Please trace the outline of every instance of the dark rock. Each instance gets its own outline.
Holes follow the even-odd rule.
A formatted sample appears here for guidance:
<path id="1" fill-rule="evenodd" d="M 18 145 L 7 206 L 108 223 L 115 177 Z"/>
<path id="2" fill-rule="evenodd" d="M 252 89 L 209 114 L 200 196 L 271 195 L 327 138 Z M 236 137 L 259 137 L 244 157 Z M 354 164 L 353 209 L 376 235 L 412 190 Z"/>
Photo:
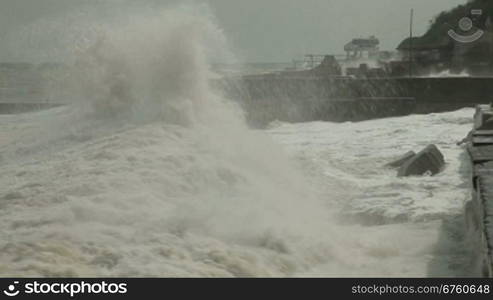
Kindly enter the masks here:
<path id="1" fill-rule="evenodd" d="M 387 164 L 385 166 L 393 168 L 401 167 L 404 163 L 416 155 L 417 154 L 413 151 L 409 151 L 394 161 Z"/>
<path id="2" fill-rule="evenodd" d="M 404 163 L 401 167 L 398 172 L 398 177 L 407 176 L 416 176 L 423 175 L 428 172 L 434 175 L 440 172 L 443 168 L 445 164 L 444 158 L 442 154 L 438 148 L 434 145 L 429 145 L 424 149 L 413 157 Z"/>

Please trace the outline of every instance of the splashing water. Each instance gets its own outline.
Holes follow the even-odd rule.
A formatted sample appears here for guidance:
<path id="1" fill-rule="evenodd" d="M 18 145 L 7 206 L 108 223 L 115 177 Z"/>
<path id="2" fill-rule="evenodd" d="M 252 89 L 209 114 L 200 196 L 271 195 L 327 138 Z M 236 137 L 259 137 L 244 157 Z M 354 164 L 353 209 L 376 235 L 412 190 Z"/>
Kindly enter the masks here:
<path id="1" fill-rule="evenodd" d="M 433 72 L 426 76 L 423 77 L 439 78 L 458 77 L 471 77 L 471 75 L 465 70 L 464 70 L 459 73 L 454 73 L 449 70 L 443 70 L 445 71 L 437 72 Z"/>
<path id="2" fill-rule="evenodd" d="M 315 247 L 319 239 L 329 241 L 328 214 L 289 160 L 283 157 L 282 150 L 261 133 L 250 131 L 245 127 L 240 110 L 209 87 L 210 74 L 207 61 L 214 49 L 225 46 L 221 31 L 208 18 L 177 9 L 146 16 L 118 26 L 99 26 L 93 39 L 76 48 L 73 67 L 65 79 L 63 94 L 72 107 L 25 115 L 30 121 L 9 128 L 10 144 L 2 143 L 2 150 L 11 156 L 2 164 L 2 227 L 0 273 L 4 275 L 72 275 L 76 276 L 103 275 L 179 275 L 287 275 L 296 273 L 327 257 L 324 253 L 331 247 Z"/>
<path id="3" fill-rule="evenodd" d="M 404 224 L 369 227 L 339 224 L 336 217 L 341 202 L 350 198 L 356 189 L 340 170 L 333 168 L 330 182 L 318 175 L 317 166 L 305 173 L 299 170 L 300 161 L 294 162 L 266 133 L 247 129 L 240 108 L 210 87 L 209 61 L 215 57 L 231 56 L 221 30 L 208 15 L 189 7 L 144 13 L 132 12 L 132 17 L 92 27 L 72 44 L 67 56 L 72 66 L 53 93 L 71 106 L 41 112 L 0 118 L 0 166 L 0 276 L 295 276 L 308 275 L 345 276 L 425 276 L 425 262 L 420 256 L 430 255 L 430 248 L 438 234 L 438 221 L 410 226 Z M 353 129 L 338 128 L 328 123 L 324 131 L 341 130 L 347 137 Z M 277 132 L 279 137 L 293 135 L 301 128 Z M 410 245 L 422 242 L 421 246 L 414 249 Z M 423 238 L 420 234 L 436 232 Z"/>

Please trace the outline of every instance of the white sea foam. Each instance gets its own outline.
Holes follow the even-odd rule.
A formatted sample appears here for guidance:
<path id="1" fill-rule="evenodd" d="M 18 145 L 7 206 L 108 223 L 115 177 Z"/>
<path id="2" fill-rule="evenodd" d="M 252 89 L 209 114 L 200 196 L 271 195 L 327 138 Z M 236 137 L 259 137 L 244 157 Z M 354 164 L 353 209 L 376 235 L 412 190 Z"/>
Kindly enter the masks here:
<path id="1" fill-rule="evenodd" d="M 284 155 L 282 149 L 261 133 L 248 130 L 237 107 L 209 88 L 208 59 L 216 49 L 226 46 L 220 30 L 208 18 L 180 8 L 152 14 L 147 13 L 135 22 L 99 27 L 93 41 L 77 51 L 73 67 L 66 77 L 63 93 L 72 106 L 44 112 L 3 118 L 2 167 L 2 248 L 0 273 L 7 275 L 179 275 L 290 275 L 305 269 L 321 260 L 330 259 L 328 213 Z"/>
<path id="2" fill-rule="evenodd" d="M 439 78 L 458 77 L 469 77 L 471 76 L 469 72 L 465 70 L 464 70 L 459 73 L 454 73 L 449 70 L 443 70 L 445 71 L 438 72 L 434 72 L 429 74 L 429 75 L 423 77 Z"/>
<path id="3" fill-rule="evenodd" d="M 323 123 L 285 124 L 265 132 L 249 130 L 243 121 L 241 112 L 233 103 L 210 88 L 208 62 L 211 56 L 227 48 L 220 29 L 208 17 L 186 9 L 174 9 L 138 15 L 114 25 L 99 25 L 97 32 L 75 51 L 74 66 L 64 79 L 63 90 L 59 92 L 72 105 L 42 112 L 0 117 L 0 276 L 294 276 L 315 275 L 338 276 L 406 276 L 453 275 L 463 269 L 455 251 L 460 240 L 453 237 L 456 226 L 441 228 L 441 219 L 459 214 L 468 192 L 460 157 L 463 150 L 452 145 L 469 129 L 471 111 L 342 124 Z M 444 174 L 430 178 L 396 179 L 392 171 L 381 167 L 388 160 L 411 148 L 415 149 L 434 141 L 446 154 L 448 166 Z M 341 215 L 352 221 L 341 223 Z"/>
<path id="4" fill-rule="evenodd" d="M 363 252 L 353 256 L 355 263 L 343 271 L 354 275 L 363 274 L 373 276 L 383 275 L 390 276 L 467 276 L 471 274 L 469 249 L 464 239 L 464 203 L 470 199 L 470 168 L 465 149 L 455 145 L 471 127 L 473 109 L 463 109 L 455 112 L 402 117 L 368 121 L 356 123 L 335 123 L 317 122 L 302 124 L 277 124 L 269 130 L 270 134 L 288 149 L 290 153 L 304 162 L 306 169 L 324 183 L 334 205 L 340 208 L 339 220 L 349 225 L 341 231 L 349 232 L 358 241 L 356 247 Z M 410 150 L 418 151 L 431 143 L 436 144 L 446 157 L 446 167 L 443 173 L 430 177 L 397 178 L 395 170 L 383 166 L 389 162 Z M 319 267 L 314 274 L 335 274 L 325 267 Z M 353 222 L 361 224 L 361 228 L 354 227 Z"/>

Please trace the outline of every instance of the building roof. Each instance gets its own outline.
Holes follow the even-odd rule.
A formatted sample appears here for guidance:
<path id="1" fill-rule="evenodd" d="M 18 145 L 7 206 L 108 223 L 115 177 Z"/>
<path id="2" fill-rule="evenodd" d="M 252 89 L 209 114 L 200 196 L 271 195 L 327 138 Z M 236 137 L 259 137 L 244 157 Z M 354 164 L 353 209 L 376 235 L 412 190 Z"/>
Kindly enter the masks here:
<path id="1" fill-rule="evenodd" d="M 379 45 L 379 40 L 374 36 L 372 36 L 368 38 L 360 38 L 354 39 L 350 42 L 345 45 L 344 48 L 345 51 L 357 51 L 355 50 L 364 51 L 374 49 Z"/>

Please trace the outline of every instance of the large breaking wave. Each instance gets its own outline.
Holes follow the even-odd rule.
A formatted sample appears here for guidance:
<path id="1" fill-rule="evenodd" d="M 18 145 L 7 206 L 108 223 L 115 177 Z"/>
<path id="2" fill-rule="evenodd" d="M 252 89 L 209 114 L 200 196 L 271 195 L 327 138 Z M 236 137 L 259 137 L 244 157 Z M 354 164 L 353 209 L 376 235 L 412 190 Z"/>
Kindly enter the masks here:
<path id="1" fill-rule="evenodd" d="M 47 50 L 64 57 L 69 67 L 57 72 L 47 89 L 51 97 L 69 103 L 66 107 L 35 113 L 0 117 L 0 276 L 298 276 L 307 275 L 346 276 L 424 276 L 430 273 L 425 268 L 433 255 L 443 257 L 445 266 L 451 258 L 433 247 L 441 229 L 436 217 L 431 222 L 386 224 L 381 226 L 341 225 L 335 216 L 342 206 L 351 206 L 383 218 L 395 213 L 395 206 L 386 204 L 394 199 L 405 214 L 411 202 L 406 195 L 382 192 L 389 185 L 377 186 L 378 193 L 368 196 L 353 177 L 360 171 L 380 179 L 373 157 L 379 156 L 383 140 L 400 131 L 382 133 L 380 121 L 357 124 L 286 125 L 270 132 L 293 148 L 288 153 L 301 158 L 295 162 L 264 132 L 250 130 L 245 124 L 241 110 L 231 99 L 227 99 L 210 84 L 215 75 L 209 70 L 211 61 L 232 57 L 221 29 L 202 6 L 160 10 L 134 10 L 105 22 L 71 22 L 66 33 L 56 21 L 34 26 L 42 39 L 52 31 L 65 48 L 61 55 L 59 46 Z M 359 169 L 352 163 L 345 164 L 343 157 L 368 157 L 368 162 Z M 416 120 L 408 117 L 391 123 L 406 128 Z M 414 180 L 409 189 L 421 188 L 420 180 Z M 453 128 L 459 132 L 470 125 L 465 123 Z M 371 144 L 378 150 L 359 153 Z M 439 275 L 447 275 L 448 270 L 440 270 Z M 445 237 L 446 246 L 452 242 Z"/>
<path id="2" fill-rule="evenodd" d="M 10 142 L 2 145 L 5 158 L 2 167 L 2 189 L 0 273 L 4 275 L 63 275 L 86 276 L 100 275 L 219 276 L 291 275 L 331 258 L 331 231 L 328 211 L 283 153 L 282 149 L 262 134 L 248 129 L 238 108 L 210 86 L 209 58 L 229 53 L 222 32 L 210 18 L 189 9 L 179 8 L 133 16 L 116 24 L 100 24 L 88 31 L 70 52 L 71 64 L 53 93 L 70 103 L 70 107 L 26 115 L 21 127 L 9 128 Z"/>

